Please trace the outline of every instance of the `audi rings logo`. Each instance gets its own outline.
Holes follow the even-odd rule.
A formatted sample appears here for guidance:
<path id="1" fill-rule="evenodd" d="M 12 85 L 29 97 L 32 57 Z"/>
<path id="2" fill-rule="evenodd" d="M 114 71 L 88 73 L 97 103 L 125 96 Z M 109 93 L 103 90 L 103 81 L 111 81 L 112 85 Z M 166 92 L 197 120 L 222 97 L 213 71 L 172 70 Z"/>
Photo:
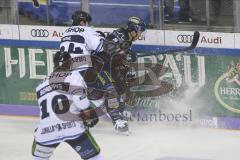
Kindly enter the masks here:
<path id="1" fill-rule="evenodd" d="M 31 32 L 31 36 L 34 37 L 48 37 L 49 35 L 49 34 L 48 30 L 44 29 L 32 29 Z"/>
<path id="2" fill-rule="evenodd" d="M 193 35 L 178 35 L 177 37 L 177 41 L 180 43 L 192 43 L 193 37 Z"/>

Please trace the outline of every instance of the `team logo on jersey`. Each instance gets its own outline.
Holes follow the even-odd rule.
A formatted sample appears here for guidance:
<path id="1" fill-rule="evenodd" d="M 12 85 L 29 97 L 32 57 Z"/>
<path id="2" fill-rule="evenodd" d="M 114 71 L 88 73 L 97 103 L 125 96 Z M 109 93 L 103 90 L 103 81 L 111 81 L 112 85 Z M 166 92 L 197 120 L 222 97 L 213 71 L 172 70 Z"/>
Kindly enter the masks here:
<path id="1" fill-rule="evenodd" d="M 239 100 L 240 102 L 240 63 L 234 64 L 236 63 L 234 63 L 230 65 L 229 70 L 219 77 L 215 84 L 214 88 L 215 96 L 222 106 L 231 111 L 236 113 L 240 113 L 240 105 Z"/>

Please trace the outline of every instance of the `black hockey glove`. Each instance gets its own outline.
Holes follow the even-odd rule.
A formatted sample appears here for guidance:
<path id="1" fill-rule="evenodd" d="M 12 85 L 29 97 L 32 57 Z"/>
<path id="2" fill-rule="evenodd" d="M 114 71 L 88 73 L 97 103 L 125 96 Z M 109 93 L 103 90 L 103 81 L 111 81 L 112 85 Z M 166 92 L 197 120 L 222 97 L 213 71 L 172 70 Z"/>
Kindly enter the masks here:
<path id="1" fill-rule="evenodd" d="M 85 109 L 81 111 L 80 112 L 79 117 L 82 119 L 83 123 L 86 127 L 90 127 L 91 128 L 93 127 L 98 123 L 99 119 L 97 114 L 94 108 L 88 107 L 90 108 Z"/>
<path id="2" fill-rule="evenodd" d="M 34 7 L 35 7 L 39 8 L 40 6 L 40 2 L 39 4 L 38 0 L 32 0 L 33 2 Z"/>

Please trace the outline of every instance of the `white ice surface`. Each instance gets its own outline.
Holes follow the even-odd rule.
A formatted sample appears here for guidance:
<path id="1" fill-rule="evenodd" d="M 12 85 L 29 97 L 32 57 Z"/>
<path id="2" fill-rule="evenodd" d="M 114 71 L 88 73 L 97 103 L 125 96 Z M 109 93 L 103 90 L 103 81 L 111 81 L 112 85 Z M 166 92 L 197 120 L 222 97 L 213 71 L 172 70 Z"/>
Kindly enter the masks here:
<path id="1" fill-rule="evenodd" d="M 113 130 L 112 124 L 109 122 L 100 120 L 102 121 L 92 130 L 92 133 L 101 148 L 102 153 L 104 156 L 105 160 L 240 160 L 240 131 L 234 131 L 215 129 L 181 127 L 167 126 L 157 122 L 148 123 L 130 122 L 131 135 L 129 136 L 117 135 Z M 31 160 L 31 147 L 33 139 L 33 131 L 38 120 L 34 118 L 25 118 L 0 116 L 0 160 Z M 63 143 L 57 149 L 54 153 L 52 160 L 74 160 L 81 159 L 67 144 Z"/>

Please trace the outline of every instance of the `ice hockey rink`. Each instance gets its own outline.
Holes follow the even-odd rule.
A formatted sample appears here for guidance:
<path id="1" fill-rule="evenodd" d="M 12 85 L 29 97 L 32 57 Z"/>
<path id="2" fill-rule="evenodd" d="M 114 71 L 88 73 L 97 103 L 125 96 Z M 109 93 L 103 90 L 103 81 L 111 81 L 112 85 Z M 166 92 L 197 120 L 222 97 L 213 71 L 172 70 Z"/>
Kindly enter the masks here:
<path id="1" fill-rule="evenodd" d="M 105 160 L 240 160 L 240 154 L 239 150 L 240 142 L 240 131 L 226 130 L 221 129 L 173 126 L 165 125 L 157 122 L 147 123 L 142 123 L 134 121 L 130 123 L 131 134 L 129 136 L 117 135 L 113 130 L 112 124 L 108 121 L 100 120 L 100 123 L 95 128 L 91 129 L 93 135 L 100 146 Z M 33 131 L 37 123 L 38 119 L 34 117 L 26 117 L 0 116 L 0 135 L 1 139 L 0 146 L 0 160 L 31 160 L 31 146 L 33 138 Z M 72 149 L 71 147 L 63 143 L 57 149 L 54 153 L 53 160 L 74 160 L 81 159 Z"/>

